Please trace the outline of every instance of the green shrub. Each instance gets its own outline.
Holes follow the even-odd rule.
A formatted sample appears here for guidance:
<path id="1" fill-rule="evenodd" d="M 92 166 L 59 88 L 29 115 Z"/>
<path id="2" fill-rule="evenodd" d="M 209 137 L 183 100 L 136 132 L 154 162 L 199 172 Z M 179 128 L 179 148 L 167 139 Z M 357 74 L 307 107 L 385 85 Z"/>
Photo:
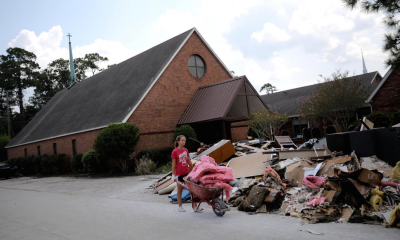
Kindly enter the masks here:
<path id="1" fill-rule="evenodd" d="M 175 141 L 178 135 L 184 135 L 186 139 L 186 143 L 185 147 L 191 151 L 192 151 L 196 150 L 199 146 L 199 143 L 191 139 L 192 138 L 196 140 L 197 140 L 197 136 L 194 129 L 191 126 L 187 125 L 183 125 L 175 129 L 175 131 L 173 137 L 171 140 L 171 141 L 174 145 L 173 146 L 175 147 Z"/>
<path id="2" fill-rule="evenodd" d="M 96 150 L 91 150 L 83 154 L 82 158 L 82 162 L 84 165 L 86 170 L 90 173 L 99 173 L 103 172 L 106 168 L 106 162 L 103 157 L 102 159 L 99 155 Z"/>
<path id="3" fill-rule="evenodd" d="M 374 128 L 381 127 L 389 127 L 390 123 L 390 121 L 391 113 L 383 112 L 374 112 L 370 114 L 366 117 L 366 118 L 372 122 L 374 123 Z"/>
<path id="4" fill-rule="evenodd" d="M 43 172 L 42 169 L 41 163 L 43 158 L 42 154 L 41 156 L 34 156 L 33 159 L 33 169 L 36 174 L 39 174 Z"/>
<path id="5" fill-rule="evenodd" d="M 151 160 L 157 165 L 157 167 L 163 166 L 169 163 L 172 163 L 171 155 L 174 148 L 172 147 L 167 147 L 165 148 L 160 148 L 144 150 L 139 153 L 136 158 L 136 159 L 140 159 L 146 156 Z"/>
<path id="6" fill-rule="evenodd" d="M 20 170 L 23 175 L 29 175 L 34 174 L 36 173 L 34 164 L 35 164 L 34 160 L 35 156 L 31 155 L 31 156 L 20 158 L 18 160 L 18 166 Z"/>
<path id="7" fill-rule="evenodd" d="M 66 172 L 67 172 L 67 155 L 65 154 L 56 154 L 51 156 L 53 157 L 51 158 L 52 162 L 53 169 L 53 173 L 58 174 L 62 174 Z"/>
<path id="8" fill-rule="evenodd" d="M 107 127 L 100 131 L 97 137 L 93 146 L 99 155 L 100 158 L 113 160 L 117 162 L 119 166 L 123 173 L 126 173 L 128 170 L 130 155 L 134 152 L 134 148 L 135 148 L 140 139 L 140 133 L 139 129 L 136 125 L 127 123 L 120 124 L 112 123 L 107 125 Z"/>
<path id="9" fill-rule="evenodd" d="M 76 155 L 72 157 L 71 162 L 71 168 L 74 170 L 72 171 L 81 172 L 85 169 L 84 168 L 82 161 L 83 154 L 76 154 Z"/>
<path id="10" fill-rule="evenodd" d="M 167 173 L 172 171 L 172 162 L 171 162 L 167 164 L 158 168 L 157 171 L 158 172 L 163 173 Z"/>
<path id="11" fill-rule="evenodd" d="M 392 114 L 390 118 L 390 126 L 400 123 L 400 111 L 399 111 L 392 113 Z"/>
<path id="12" fill-rule="evenodd" d="M 60 174 L 64 173 L 67 169 L 67 158 L 66 154 L 62 154 L 50 155 L 45 154 L 40 156 L 32 156 L 9 159 L 6 163 L 13 166 L 17 166 L 23 175 L 27 175 L 43 173 L 46 174 Z"/>
<path id="13" fill-rule="evenodd" d="M 3 148 L 11 141 L 7 135 L 0 135 L 0 162 L 8 160 L 7 159 L 7 149 Z"/>

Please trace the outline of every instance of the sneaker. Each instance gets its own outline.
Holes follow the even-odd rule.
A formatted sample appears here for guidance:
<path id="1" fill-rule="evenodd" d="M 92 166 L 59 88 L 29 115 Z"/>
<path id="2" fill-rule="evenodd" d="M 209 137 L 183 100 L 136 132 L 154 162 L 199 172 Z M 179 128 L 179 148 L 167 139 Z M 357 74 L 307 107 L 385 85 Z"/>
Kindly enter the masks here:
<path id="1" fill-rule="evenodd" d="M 198 206 L 195 210 L 194 208 L 194 212 L 202 212 L 203 210 L 203 208 L 198 208 Z"/>
<path id="2" fill-rule="evenodd" d="M 181 212 L 186 212 L 184 208 L 181 206 L 179 206 L 178 211 Z"/>

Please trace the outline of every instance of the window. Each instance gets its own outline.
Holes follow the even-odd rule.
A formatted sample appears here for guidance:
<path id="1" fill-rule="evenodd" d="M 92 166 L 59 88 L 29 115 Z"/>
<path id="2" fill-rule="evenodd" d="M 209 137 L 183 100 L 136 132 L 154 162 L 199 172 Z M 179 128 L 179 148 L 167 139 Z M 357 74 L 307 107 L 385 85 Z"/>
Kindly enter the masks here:
<path id="1" fill-rule="evenodd" d="M 77 153 L 76 140 L 74 140 L 76 139 L 72 140 L 73 156 L 75 156 Z"/>
<path id="2" fill-rule="evenodd" d="M 40 146 L 37 146 L 38 157 L 39 156 L 41 155 Z"/>
<path id="3" fill-rule="evenodd" d="M 25 157 L 27 157 L 27 148 L 25 148 L 24 151 Z"/>
<path id="4" fill-rule="evenodd" d="M 189 59 L 188 64 L 189 69 L 191 73 L 194 77 L 199 78 L 203 77 L 206 71 L 206 67 L 204 61 L 200 56 L 196 55 L 192 55 Z"/>
<path id="5" fill-rule="evenodd" d="M 57 154 L 57 144 L 55 143 L 53 143 L 53 150 L 54 154 Z"/>
<path id="6" fill-rule="evenodd" d="M 304 128 L 308 128 L 308 121 L 304 119 L 294 119 L 292 120 L 293 132 L 295 136 L 302 135 L 302 131 Z"/>

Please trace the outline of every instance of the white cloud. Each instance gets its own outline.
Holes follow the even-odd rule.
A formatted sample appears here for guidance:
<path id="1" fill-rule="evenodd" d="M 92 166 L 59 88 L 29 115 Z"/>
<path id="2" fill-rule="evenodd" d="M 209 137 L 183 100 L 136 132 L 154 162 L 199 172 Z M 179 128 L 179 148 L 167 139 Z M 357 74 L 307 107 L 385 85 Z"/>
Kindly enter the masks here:
<path id="1" fill-rule="evenodd" d="M 271 75 L 272 78 L 270 82 L 280 90 L 288 89 L 292 88 L 299 87 L 299 77 L 298 79 L 299 74 L 305 72 L 305 70 L 298 67 L 291 67 L 293 68 L 288 67 L 286 62 L 284 58 L 279 56 L 275 56 L 269 60 L 269 64 L 272 68 L 273 69 Z"/>
<path id="2" fill-rule="evenodd" d="M 283 42 L 288 41 L 291 37 L 286 31 L 281 29 L 274 24 L 269 22 L 264 24 L 264 26 L 262 30 L 258 32 L 254 32 L 251 36 L 252 38 L 256 39 L 259 43 L 264 41 L 267 42 Z"/>
<path id="3" fill-rule="evenodd" d="M 299 3 L 298 9 L 293 12 L 291 20 L 288 26 L 290 30 L 296 31 L 303 35 L 311 34 L 312 35 L 326 35 L 332 32 L 339 32 L 348 31 L 352 30 L 355 26 L 354 22 L 348 17 L 343 15 L 344 10 L 343 5 L 341 1 L 329 1 L 313 0 L 310 0 Z"/>
<path id="4" fill-rule="evenodd" d="M 342 56 L 338 56 L 335 60 L 335 62 L 343 62 L 347 61 L 347 58 L 346 58 Z"/>
<path id="5" fill-rule="evenodd" d="M 288 14 L 287 13 L 285 9 L 283 8 L 279 8 L 275 11 L 279 14 L 278 15 L 284 16 Z"/>
<path id="6" fill-rule="evenodd" d="M 347 43 L 346 46 L 346 55 L 354 59 L 360 59 L 361 57 L 361 49 L 363 50 L 364 58 L 371 60 L 379 60 L 383 61 L 387 57 L 386 53 L 382 52 L 381 47 L 381 46 L 375 43 L 374 44 L 366 31 L 360 31 L 362 32 L 357 32 L 353 33 L 353 37 L 352 41 Z"/>
<path id="7" fill-rule="evenodd" d="M 37 56 L 37 61 L 42 68 L 46 68 L 49 63 L 59 58 L 69 59 L 69 54 L 68 45 L 60 47 L 63 36 L 67 39 L 62 30 L 61 26 L 54 26 L 47 32 L 43 32 L 37 36 L 33 31 L 23 30 L 7 45 L 10 47 L 19 47 L 32 52 Z M 127 48 L 120 42 L 98 39 L 95 40 L 92 44 L 80 46 L 74 46 L 74 41 L 79 42 L 78 38 L 72 38 L 73 54 L 74 58 L 83 57 L 88 53 L 98 53 L 102 56 L 107 57 L 109 61 L 100 65 L 104 68 L 108 65 L 120 62 L 134 56 L 137 53 L 133 50 Z M 63 42 L 68 43 L 68 40 Z"/>

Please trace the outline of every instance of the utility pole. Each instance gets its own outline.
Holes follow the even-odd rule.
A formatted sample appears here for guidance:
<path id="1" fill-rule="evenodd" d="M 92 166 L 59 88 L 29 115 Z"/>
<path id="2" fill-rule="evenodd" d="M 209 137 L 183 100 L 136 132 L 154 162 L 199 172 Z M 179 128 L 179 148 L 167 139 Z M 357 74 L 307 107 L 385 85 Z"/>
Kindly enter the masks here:
<path id="1" fill-rule="evenodd" d="M 10 104 L 9 106 L 9 99 L 8 95 L 9 93 L 7 90 L 7 97 L 6 95 L 7 101 L 7 113 L 8 129 L 8 136 L 10 140 L 11 138 L 11 130 L 10 121 L 9 108 Z"/>

